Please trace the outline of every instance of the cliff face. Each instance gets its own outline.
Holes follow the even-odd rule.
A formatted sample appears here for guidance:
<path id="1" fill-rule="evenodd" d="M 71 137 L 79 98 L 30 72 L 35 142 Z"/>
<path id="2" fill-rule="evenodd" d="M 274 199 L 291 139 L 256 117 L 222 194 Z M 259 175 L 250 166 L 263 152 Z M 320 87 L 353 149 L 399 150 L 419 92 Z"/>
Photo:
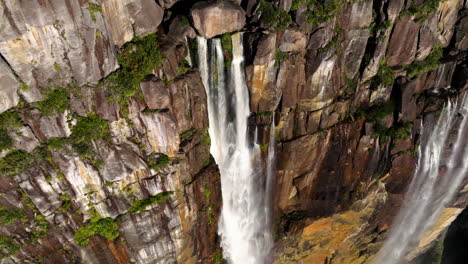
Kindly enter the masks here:
<path id="1" fill-rule="evenodd" d="M 377 250 L 401 205 L 405 191 L 415 168 L 422 120 L 434 120 L 448 97 L 460 97 L 466 90 L 468 35 L 467 2 L 462 0 L 430 1 L 411 0 L 359 1 L 285 1 L 272 2 L 251 0 L 213 3 L 169 0 L 0 0 L 0 172 L 0 234 L 2 263 L 219 263 L 222 259 L 216 230 L 221 206 L 220 173 L 209 153 L 210 144 L 206 94 L 196 64 L 195 34 L 211 37 L 221 35 L 226 58 L 232 55 L 224 41 L 232 31 L 244 31 L 245 70 L 250 97 L 252 131 L 257 127 L 259 144 L 276 144 L 277 180 L 274 196 L 274 232 L 278 238 L 272 259 L 278 263 L 365 263 Z M 449 208 L 421 251 L 430 246 L 462 209 Z M 461 191 L 451 206 L 461 208 L 467 204 L 466 192 Z M 276 142 L 269 142 L 269 130 L 274 120 Z"/>

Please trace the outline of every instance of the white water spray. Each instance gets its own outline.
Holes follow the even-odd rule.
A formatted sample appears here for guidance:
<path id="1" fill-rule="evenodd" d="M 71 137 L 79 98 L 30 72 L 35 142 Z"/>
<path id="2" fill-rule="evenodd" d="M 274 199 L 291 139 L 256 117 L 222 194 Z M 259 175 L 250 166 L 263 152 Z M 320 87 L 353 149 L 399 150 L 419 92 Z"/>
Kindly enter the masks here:
<path id="1" fill-rule="evenodd" d="M 409 262 L 406 258 L 409 251 L 417 245 L 422 235 L 434 225 L 442 210 L 452 199 L 468 172 L 468 144 L 466 139 L 468 135 L 468 97 L 466 94 L 459 104 L 449 102 L 443 110 L 434 129 L 425 128 L 419 149 L 418 165 L 416 169 L 415 174 L 405 197 L 405 203 L 395 221 L 388 237 L 373 263 L 384 264 L 399 264 Z M 451 131 L 456 131 L 453 146 L 448 143 Z"/>
<path id="2" fill-rule="evenodd" d="M 220 169 L 223 204 L 219 225 L 218 232 L 222 239 L 221 245 L 223 249 L 224 256 L 231 264 L 263 264 L 272 246 L 272 240 L 268 221 L 270 212 L 266 189 L 271 188 L 271 184 L 267 187 L 260 168 L 260 147 L 254 142 L 249 142 L 248 131 L 248 118 L 250 114 L 248 90 L 245 81 L 243 65 L 244 61 L 242 39 L 242 33 L 232 35 L 233 57 L 230 70 L 226 79 L 223 54 L 220 39 L 207 40 L 201 37 L 197 38 L 198 46 L 199 69 L 208 97 L 208 107 L 210 126 L 209 131 L 211 139 L 211 153 L 215 159 Z"/>

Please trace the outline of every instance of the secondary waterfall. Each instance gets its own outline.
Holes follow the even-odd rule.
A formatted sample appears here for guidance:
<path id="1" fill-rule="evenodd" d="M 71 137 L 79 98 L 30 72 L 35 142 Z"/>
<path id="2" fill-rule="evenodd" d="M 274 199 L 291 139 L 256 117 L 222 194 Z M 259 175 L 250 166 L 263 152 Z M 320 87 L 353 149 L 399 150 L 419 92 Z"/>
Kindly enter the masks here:
<path id="1" fill-rule="evenodd" d="M 233 56 L 230 69 L 226 69 L 220 38 L 207 40 L 201 37 L 197 37 L 199 68 L 208 98 L 208 108 L 210 125 L 209 132 L 211 139 L 211 153 L 219 167 L 221 176 L 222 199 L 223 203 L 218 232 L 222 239 L 221 244 L 224 256 L 231 264 L 263 264 L 272 246 L 272 240 L 268 221 L 270 213 L 265 181 L 260 159 L 261 151 L 254 139 L 249 141 L 248 130 L 248 118 L 250 114 L 248 89 L 245 82 L 244 69 L 244 59 L 241 33 L 232 34 L 232 52 Z"/>
<path id="2" fill-rule="evenodd" d="M 383 264 L 399 264 L 407 262 L 406 255 L 419 241 L 422 235 L 432 227 L 443 209 L 452 199 L 468 172 L 468 145 L 467 141 L 468 133 L 468 98 L 466 94 L 459 104 L 450 102 L 445 106 L 434 128 L 430 127 L 424 127 L 416 171 L 405 197 L 405 202 L 391 229 L 388 237 L 378 254 L 374 263 Z M 449 144 L 449 138 L 454 137 L 454 144 Z"/>

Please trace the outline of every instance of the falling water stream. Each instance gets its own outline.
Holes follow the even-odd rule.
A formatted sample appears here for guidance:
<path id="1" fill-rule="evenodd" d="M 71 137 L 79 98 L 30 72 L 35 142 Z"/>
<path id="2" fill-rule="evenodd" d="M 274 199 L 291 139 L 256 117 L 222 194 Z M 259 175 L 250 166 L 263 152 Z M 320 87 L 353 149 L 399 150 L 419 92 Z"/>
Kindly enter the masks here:
<path id="1" fill-rule="evenodd" d="M 210 125 L 209 132 L 211 139 L 211 153 L 219 167 L 221 176 L 222 201 L 223 203 L 218 232 L 222 239 L 221 244 L 224 256 L 231 264 L 263 264 L 271 248 L 272 242 L 268 220 L 270 215 L 269 198 L 270 192 L 265 191 L 271 186 L 272 169 L 267 168 L 267 179 L 264 178 L 260 159 L 261 151 L 255 140 L 249 140 L 248 131 L 248 118 L 250 114 L 249 95 L 244 76 L 244 59 L 241 33 L 232 34 L 232 50 L 233 56 L 230 69 L 225 68 L 223 52 L 220 39 L 216 38 L 207 40 L 201 37 L 197 38 L 199 67 L 208 98 L 208 108 Z M 269 151 L 267 164 L 270 168 L 274 154 L 274 147 L 269 147 Z"/>
<path id="2" fill-rule="evenodd" d="M 384 264 L 400 264 L 408 262 L 407 254 L 419 241 L 422 235 L 433 227 L 442 210 L 452 200 L 468 171 L 468 147 L 467 143 L 468 131 L 468 97 L 466 94 L 459 103 L 449 102 L 444 108 L 434 128 L 428 126 L 423 128 L 423 135 L 419 149 L 418 164 L 413 178 L 405 197 L 405 202 L 395 221 L 388 237 L 373 263 Z M 454 141 L 450 140 L 454 136 Z"/>

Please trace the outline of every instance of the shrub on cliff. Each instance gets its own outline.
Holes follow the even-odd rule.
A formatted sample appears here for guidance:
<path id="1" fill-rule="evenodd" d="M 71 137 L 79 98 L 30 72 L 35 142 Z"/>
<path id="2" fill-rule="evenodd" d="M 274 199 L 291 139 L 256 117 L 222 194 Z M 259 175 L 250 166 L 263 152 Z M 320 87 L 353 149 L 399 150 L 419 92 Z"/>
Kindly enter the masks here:
<path id="1" fill-rule="evenodd" d="M 19 128 L 23 126 L 23 124 L 21 120 L 17 111 L 13 110 L 9 110 L 0 114 L 0 151 L 13 147 L 13 139 L 9 136 L 8 131 L 8 129 L 15 129 Z"/>
<path id="2" fill-rule="evenodd" d="M 140 200 L 135 201 L 132 205 L 128 212 L 132 214 L 136 214 L 145 211 L 147 206 L 153 205 L 153 204 L 166 202 L 170 197 L 173 193 L 172 191 L 168 191 L 166 192 L 161 192 L 154 196 L 152 196 L 146 199 Z"/>
<path id="3" fill-rule="evenodd" d="M 85 246 L 89 243 L 89 239 L 93 236 L 98 235 L 110 240 L 117 238 L 120 234 L 118 230 L 118 226 L 117 221 L 109 217 L 105 218 L 100 218 L 99 216 L 95 216 L 85 225 L 81 227 L 75 232 L 74 237 L 76 243 L 81 246 Z"/>
<path id="4" fill-rule="evenodd" d="M 72 135 L 71 133 L 70 139 L 73 149 L 79 154 L 81 158 L 87 159 L 93 162 L 97 166 L 99 165 L 99 161 L 95 157 L 91 143 L 92 143 L 92 140 L 101 140 L 109 138 L 109 126 L 108 122 L 104 120 L 100 117 L 94 113 L 92 113 L 85 117 L 79 117 L 77 122 L 75 126 L 71 129 Z"/>
<path id="5" fill-rule="evenodd" d="M 44 100 L 38 103 L 39 109 L 43 115 L 48 116 L 54 114 L 58 114 L 62 113 L 69 108 L 69 92 L 63 88 L 59 87 L 54 88 L 56 89 L 51 89 L 46 92 Z"/>
<path id="6" fill-rule="evenodd" d="M 25 171 L 26 169 L 30 167 L 30 164 L 33 160 L 33 156 L 30 154 L 22 150 L 12 150 L 6 154 L 6 156 L 0 159 L 0 174 L 3 175 L 11 175 Z"/>
<path id="7" fill-rule="evenodd" d="M 155 161 L 150 162 L 149 167 L 149 168 L 154 169 L 159 169 L 164 167 L 170 163 L 170 159 L 167 155 L 163 154 L 159 154 Z"/>
<path id="8" fill-rule="evenodd" d="M 342 6 L 344 1 L 340 0 L 294 0 L 292 4 L 291 10 L 297 10 L 299 7 L 304 6 L 307 8 L 305 13 L 307 18 L 307 23 L 314 25 L 318 25 L 322 23 L 330 22 L 335 17 Z"/>
<path id="9" fill-rule="evenodd" d="M 145 76 L 152 73 L 152 71 L 162 63 L 163 55 L 159 48 L 156 34 L 152 33 L 144 37 L 136 37 L 130 42 L 125 45 L 118 55 L 118 61 L 121 67 L 120 69 L 109 75 L 106 81 L 109 85 L 114 97 L 120 104 L 124 104 L 131 97 L 136 93 L 139 87 L 139 84 Z"/>
<path id="10" fill-rule="evenodd" d="M 15 222 L 19 220 L 23 220 L 27 219 L 23 209 L 17 208 L 6 208 L 2 206 L 0 206 L 0 224 L 5 225 Z"/>
<path id="11" fill-rule="evenodd" d="M 286 11 L 281 8 L 277 7 L 272 3 L 265 0 L 260 0 L 258 11 L 261 13 L 261 22 L 267 27 L 276 30 L 284 30 L 292 21 L 291 17 Z"/>
<path id="12" fill-rule="evenodd" d="M 432 50 L 430 54 L 424 61 L 416 62 L 415 62 L 408 67 L 408 75 L 411 79 L 412 78 L 421 73 L 437 69 L 440 64 L 440 59 L 441 59 L 443 55 L 443 51 L 441 47 L 437 46 L 435 46 Z"/>
<path id="13" fill-rule="evenodd" d="M 395 76 L 395 72 L 386 64 L 386 60 L 387 59 L 383 58 L 380 65 L 379 69 L 376 75 L 372 80 L 373 84 L 377 85 L 381 84 L 385 86 L 389 86 L 393 84 L 394 82 Z"/>
<path id="14" fill-rule="evenodd" d="M 19 245 L 14 242 L 11 237 L 2 235 L 0 237 L 0 247 L 2 250 L 0 253 L 0 258 L 3 258 L 8 256 L 14 253 L 20 249 Z"/>

